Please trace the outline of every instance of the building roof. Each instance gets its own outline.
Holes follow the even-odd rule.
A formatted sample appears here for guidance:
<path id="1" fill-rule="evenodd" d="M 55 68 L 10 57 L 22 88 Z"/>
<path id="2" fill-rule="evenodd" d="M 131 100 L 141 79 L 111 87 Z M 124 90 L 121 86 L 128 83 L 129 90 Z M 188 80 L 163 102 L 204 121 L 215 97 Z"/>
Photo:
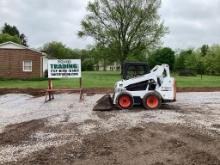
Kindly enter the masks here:
<path id="1" fill-rule="evenodd" d="M 46 55 L 45 54 L 35 49 L 26 47 L 26 46 L 15 43 L 11 41 L 10 41 L 0 44 L 0 49 L 27 49 L 38 53 L 42 55 Z"/>

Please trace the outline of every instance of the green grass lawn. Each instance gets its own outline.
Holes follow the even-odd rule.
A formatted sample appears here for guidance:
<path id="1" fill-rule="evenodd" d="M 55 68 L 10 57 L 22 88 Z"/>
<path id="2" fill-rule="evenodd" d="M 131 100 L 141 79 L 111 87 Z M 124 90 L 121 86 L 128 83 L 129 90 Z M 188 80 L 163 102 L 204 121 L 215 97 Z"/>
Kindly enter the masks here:
<path id="1" fill-rule="evenodd" d="M 109 88 L 107 87 L 113 88 L 116 81 L 121 79 L 120 78 L 119 72 L 83 72 L 83 87 L 89 88 L 96 87 Z M 201 81 L 200 76 L 194 77 L 184 77 L 176 76 L 177 84 L 178 87 L 220 87 L 220 76 L 203 76 L 203 78 Z M 47 81 L 48 80 L 45 79 L 41 80 L 0 80 L 0 88 L 47 88 Z M 57 80 L 53 80 L 54 88 L 78 88 L 79 86 L 79 79 L 55 79 Z"/>
<path id="2" fill-rule="evenodd" d="M 220 87 L 220 76 L 206 76 L 208 75 L 204 76 L 203 76 L 202 81 L 200 76 L 193 77 L 190 77 L 176 76 L 177 84 L 178 87 Z"/>

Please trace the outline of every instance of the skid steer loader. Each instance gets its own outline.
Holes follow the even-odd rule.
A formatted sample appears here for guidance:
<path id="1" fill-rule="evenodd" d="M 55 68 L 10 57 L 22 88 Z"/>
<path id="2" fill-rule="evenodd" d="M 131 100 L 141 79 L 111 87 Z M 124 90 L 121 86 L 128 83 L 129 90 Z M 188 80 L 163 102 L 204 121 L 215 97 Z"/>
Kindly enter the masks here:
<path id="1" fill-rule="evenodd" d="M 147 109 L 156 109 L 160 108 L 161 104 L 167 102 L 172 102 L 176 101 L 176 83 L 174 78 L 170 76 L 170 72 L 168 64 L 157 65 L 151 70 L 149 71 L 147 64 L 141 63 L 125 63 L 122 71 L 123 79 L 115 83 L 114 93 L 112 95 L 108 94 L 102 97 L 97 103 L 93 109 L 95 111 L 110 110 L 116 107 L 120 109 L 131 109 L 135 105 L 143 105 Z"/>

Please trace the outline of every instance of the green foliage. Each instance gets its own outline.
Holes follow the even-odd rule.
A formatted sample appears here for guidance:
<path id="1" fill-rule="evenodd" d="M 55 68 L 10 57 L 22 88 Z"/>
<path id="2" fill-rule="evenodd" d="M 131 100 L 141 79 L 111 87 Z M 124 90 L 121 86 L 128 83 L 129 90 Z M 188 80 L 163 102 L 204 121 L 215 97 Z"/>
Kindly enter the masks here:
<path id="1" fill-rule="evenodd" d="M 184 50 L 179 53 L 176 58 L 175 69 L 176 71 L 180 73 L 180 75 L 184 75 L 188 76 L 187 75 L 191 76 L 192 75 L 196 75 L 197 71 L 198 64 L 196 54 L 192 51 L 194 50 L 188 49 L 190 50 Z"/>
<path id="2" fill-rule="evenodd" d="M 93 71 L 94 69 L 94 65 L 93 61 L 89 59 L 86 59 L 82 61 L 82 71 Z"/>
<path id="3" fill-rule="evenodd" d="M 91 57 L 92 58 L 93 58 L 94 65 L 95 64 L 99 64 L 99 63 L 103 64 L 104 70 L 106 70 L 106 66 L 111 64 L 116 61 L 117 61 L 116 56 L 114 55 L 116 55 L 113 50 L 109 48 L 99 44 L 96 45 L 96 46 L 91 49 L 89 53 L 90 53 Z"/>
<path id="4" fill-rule="evenodd" d="M 203 45 L 201 48 L 201 54 L 203 57 L 207 55 L 209 48 L 209 46 L 207 45 Z"/>
<path id="5" fill-rule="evenodd" d="M 86 36 L 90 36 L 94 38 L 99 45 L 112 51 L 111 55 L 116 55 L 112 57 L 116 61 L 120 61 L 121 64 L 127 59 L 129 55 L 137 55 L 136 51 L 140 52 L 156 45 L 159 43 L 160 39 L 167 31 L 167 29 L 160 20 L 160 17 L 158 13 L 158 10 L 160 6 L 160 0 L 125 0 L 95 0 L 89 2 L 87 9 L 89 13 L 87 15 L 85 19 L 81 21 L 82 30 L 77 34 L 81 37 Z M 108 54 L 103 54 L 106 56 Z"/>
<path id="6" fill-rule="evenodd" d="M 153 53 L 149 55 L 148 60 L 148 62 L 151 68 L 152 68 L 156 65 L 164 64 L 168 64 L 169 65 L 171 70 L 175 69 L 174 68 L 175 58 L 175 52 L 170 48 L 164 47 L 166 48 L 161 48 L 157 50 Z"/>
<path id="7" fill-rule="evenodd" d="M 202 79 L 202 75 L 205 74 L 205 62 L 204 58 L 201 57 L 201 55 L 198 55 L 197 64 L 197 73 L 201 75 L 201 79 Z"/>
<path id="8" fill-rule="evenodd" d="M 94 60 L 92 55 L 91 50 L 80 50 L 79 52 L 82 62 L 82 70 L 85 71 L 93 71 L 94 69 Z"/>
<path id="9" fill-rule="evenodd" d="M 2 33 L 4 34 L 8 34 L 15 37 L 18 37 L 20 41 L 19 43 L 25 46 L 29 46 L 27 44 L 27 40 L 26 36 L 22 33 L 20 33 L 16 26 L 12 26 L 6 23 L 5 23 L 3 28 L 2 29 Z"/>
<path id="10" fill-rule="evenodd" d="M 176 71 L 184 70 L 185 68 L 185 58 L 183 53 L 180 53 L 180 54 L 176 56 L 175 68 L 175 72 Z"/>
<path id="11" fill-rule="evenodd" d="M 206 73 L 211 74 L 216 74 L 214 75 L 218 74 L 219 76 L 220 72 L 220 47 L 219 45 L 215 45 L 211 47 L 210 46 L 208 53 L 207 51 L 207 55 L 204 57 L 205 63 Z"/>
<path id="12" fill-rule="evenodd" d="M 42 51 L 46 53 L 48 56 L 48 58 L 66 59 L 81 59 L 82 65 L 82 70 L 84 71 L 88 71 L 86 70 L 92 71 L 93 69 L 94 64 L 94 60 L 92 55 L 91 50 L 83 50 L 85 49 L 79 50 L 74 50 L 66 46 L 63 43 L 59 42 L 54 42 L 47 43 L 43 46 Z"/>
<path id="13" fill-rule="evenodd" d="M 190 53 L 184 55 L 186 56 L 184 57 L 185 59 L 184 63 L 185 69 L 195 71 L 197 70 L 198 62 L 196 56 L 195 52 L 194 54 L 193 51 L 190 50 Z"/>
<path id="14" fill-rule="evenodd" d="M 93 87 L 99 88 L 103 87 L 112 88 L 114 87 L 115 82 L 121 79 L 120 74 L 119 72 L 82 72 L 83 83 L 83 87 L 86 88 L 95 88 Z M 220 76 L 203 76 L 203 77 L 202 81 L 199 76 L 193 77 L 185 77 L 175 76 L 175 77 L 177 81 L 177 86 L 180 87 L 220 87 Z M 0 88 L 37 88 L 46 89 L 48 84 L 47 79 L 22 80 L 1 80 L 0 78 Z M 54 81 L 53 79 L 53 84 L 54 88 L 74 88 L 79 87 L 79 80 L 77 79 L 55 79 Z"/>
<path id="15" fill-rule="evenodd" d="M 49 57 L 61 59 L 73 59 L 80 58 L 79 52 L 78 54 L 77 52 L 72 50 L 72 49 L 67 47 L 63 44 L 60 42 L 54 42 L 56 41 L 48 43 L 43 46 L 42 51 L 46 53 Z"/>
<path id="16" fill-rule="evenodd" d="M 17 35 L 18 37 L 20 34 L 20 33 L 17 28 L 16 26 L 12 26 L 6 23 L 5 22 L 3 29 L 2 28 L 2 33 L 6 33 L 9 34 L 13 36 Z"/>
<path id="17" fill-rule="evenodd" d="M 5 33 L 1 34 L 0 35 L 0 44 L 6 42 L 11 41 L 15 43 L 21 44 L 21 42 L 20 38 L 16 36 L 12 36 L 8 34 L 3 34 Z"/>
<path id="18" fill-rule="evenodd" d="M 146 62 L 147 63 L 146 53 L 144 52 L 137 54 L 133 54 L 129 55 L 126 61 L 131 62 Z"/>
<path id="19" fill-rule="evenodd" d="M 179 55 L 177 55 L 175 67 L 176 71 L 180 72 L 181 71 L 188 71 L 200 74 L 204 74 L 219 75 L 220 73 L 220 46 L 218 45 L 209 46 L 207 45 L 203 45 L 201 49 L 193 50 L 185 50 L 181 51 Z"/>

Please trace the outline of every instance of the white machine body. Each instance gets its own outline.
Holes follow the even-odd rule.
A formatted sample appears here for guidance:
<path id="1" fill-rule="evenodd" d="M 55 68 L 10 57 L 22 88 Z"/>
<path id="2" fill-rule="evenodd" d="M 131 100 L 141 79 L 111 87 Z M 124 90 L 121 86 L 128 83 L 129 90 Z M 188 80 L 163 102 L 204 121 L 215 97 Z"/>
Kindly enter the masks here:
<path id="1" fill-rule="evenodd" d="M 147 74 L 126 80 L 123 80 L 116 82 L 113 97 L 112 97 L 114 106 L 116 103 L 117 105 L 117 98 L 122 92 L 126 92 L 132 96 L 134 100 L 134 104 L 139 104 L 140 101 L 137 100 L 142 100 L 147 93 L 152 91 L 156 92 L 161 96 L 162 102 L 171 102 L 176 100 L 176 83 L 174 78 L 170 76 L 170 74 L 169 65 L 165 64 L 161 64 L 163 65 L 158 65 L 156 66 Z"/>

